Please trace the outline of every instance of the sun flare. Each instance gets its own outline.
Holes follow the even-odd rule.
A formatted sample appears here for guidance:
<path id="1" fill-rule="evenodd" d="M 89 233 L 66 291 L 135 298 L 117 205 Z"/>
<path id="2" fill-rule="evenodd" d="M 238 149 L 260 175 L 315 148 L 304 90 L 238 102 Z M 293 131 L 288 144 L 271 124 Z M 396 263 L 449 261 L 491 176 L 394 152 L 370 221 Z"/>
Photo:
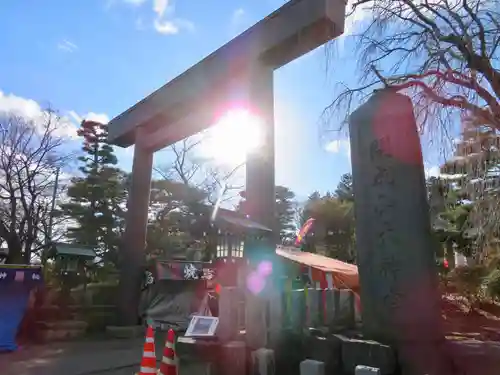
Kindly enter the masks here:
<path id="1" fill-rule="evenodd" d="M 208 138 L 204 141 L 204 153 L 207 157 L 212 158 L 217 162 L 225 164 L 236 165 L 244 162 L 247 154 L 256 150 L 262 144 L 262 124 L 259 118 L 246 109 L 234 109 L 225 113 L 210 130 L 208 134 Z"/>

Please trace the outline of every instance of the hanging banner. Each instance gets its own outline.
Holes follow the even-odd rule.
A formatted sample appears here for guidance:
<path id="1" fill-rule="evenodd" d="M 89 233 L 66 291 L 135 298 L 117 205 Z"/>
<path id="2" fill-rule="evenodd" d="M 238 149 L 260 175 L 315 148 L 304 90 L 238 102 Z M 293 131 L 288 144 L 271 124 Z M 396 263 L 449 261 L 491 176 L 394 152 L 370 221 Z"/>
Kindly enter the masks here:
<path id="1" fill-rule="evenodd" d="M 179 281 L 184 280 L 212 280 L 216 275 L 216 269 L 211 263 L 195 262 L 188 262 L 171 261 L 167 262 L 157 262 L 155 267 L 154 280 L 177 280 Z"/>
<path id="2" fill-rule="evenodd" d="M 2 265 L 0 268 L 0 352 L 9 351 L 13 351 L 17 349 L 16 340 L 16 336 L 18 329 L 28 305 L 29 297 L 32 290 L 42 283 L 42 268 L 38 266 L 8 265 Z"/>
<path id="3" fill-rule="evenodd" d="M 32 286 L 35 286 L 43 282 L 42 271 L 42 267 L 35 267 L 12 265 L 2 265 L 0 268 L 0 286 L 14 283 Z"/>

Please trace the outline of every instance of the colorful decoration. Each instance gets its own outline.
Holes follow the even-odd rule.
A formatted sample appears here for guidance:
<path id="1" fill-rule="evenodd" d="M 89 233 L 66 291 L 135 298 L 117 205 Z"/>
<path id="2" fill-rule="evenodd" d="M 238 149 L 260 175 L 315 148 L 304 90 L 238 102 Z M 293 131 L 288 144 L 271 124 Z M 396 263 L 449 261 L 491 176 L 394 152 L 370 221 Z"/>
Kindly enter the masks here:
<path id="1" fill-rule="evenodd" d="M 288 279 L 286 279 L 285 283 L 285 287 L 286 307 L 286 312 L 288 315 L 291 311 L 292 307 L 292 299 L 291 294 L 293 286 L 292 285 L 292 280 Z"/>
<path id="2" fill-rule="evenodd" d="M 300 246 L 300 245 L 312 226 L 315 221 L 315 219 L 313 218 L 309 218 L 305 223 L 300 230 L 298 234 L 295 242 L 295 246 Z"/>
<path id="3" fill-rule="evenodd" d="M 36 285 L 41 284 L 43 279 L 41 267 L 27 267 L 19 265 L 9 266 L 3 264 L 0 268 L 0 285 L 8 284 L 13 283 L 19 283 Z"/>

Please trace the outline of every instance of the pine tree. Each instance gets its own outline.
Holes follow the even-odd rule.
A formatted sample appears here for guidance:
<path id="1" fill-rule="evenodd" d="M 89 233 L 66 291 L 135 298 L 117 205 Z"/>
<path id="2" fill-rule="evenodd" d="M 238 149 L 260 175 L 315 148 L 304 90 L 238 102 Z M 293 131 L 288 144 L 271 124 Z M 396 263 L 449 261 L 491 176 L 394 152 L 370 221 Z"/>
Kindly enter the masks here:
<path id="1" fill-rule="evenodd" d="M 118 261 L 117 252 L 119 241 L 124 224 L 124 213 L 127 194 L 126 174 L 115 166 L 118 162 L 112 148 L 107 142 L 107 125 L 91 121 L 83 121 L 77 135 L 83 138 L 83 145 L 82 149 L 85 154 L 78 158 L 82 165 L 79 169 L 83 176 L 73 178 L 67 193 L 69 202 L 62 205 L 62 214 L 71 219 L 76 225 L 69 227 L 67 236 L 72 240 L 77 243 L 94 247 L 102 261 L 116 266 Z"/>
<path id="2" fill-rule="evenodd" d="M 335 197 L 344 202 L 353 202 L 354 200 L 354 196 L 352 180 L 352 175 L 349 173 L 347 173 L 342 175 L 340 180 L 334 193 Z"/>

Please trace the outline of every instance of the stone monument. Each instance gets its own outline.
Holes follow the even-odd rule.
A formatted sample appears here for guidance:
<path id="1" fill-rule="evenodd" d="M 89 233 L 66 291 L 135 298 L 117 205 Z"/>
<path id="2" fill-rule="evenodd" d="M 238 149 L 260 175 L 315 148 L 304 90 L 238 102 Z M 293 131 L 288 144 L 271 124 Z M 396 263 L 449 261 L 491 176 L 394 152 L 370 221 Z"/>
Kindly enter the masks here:
<path id="1" fill-rule="evenodd" d="M 443 340 L 435 258 L 435 244 L 432 238 L 421 147 L 411 100 L 406 96 L 390 90 L 383 90 L 377 92 L 351 115 L 349 123 L 356 225 L 356 237 L 361 294 L 363 328 L 365 337 L 393 345 L 397 348 L 408 348 L 421 353 L 423 348 L 430 355 Z M 432 354 L 425 359 L 430 362 Z"/>

